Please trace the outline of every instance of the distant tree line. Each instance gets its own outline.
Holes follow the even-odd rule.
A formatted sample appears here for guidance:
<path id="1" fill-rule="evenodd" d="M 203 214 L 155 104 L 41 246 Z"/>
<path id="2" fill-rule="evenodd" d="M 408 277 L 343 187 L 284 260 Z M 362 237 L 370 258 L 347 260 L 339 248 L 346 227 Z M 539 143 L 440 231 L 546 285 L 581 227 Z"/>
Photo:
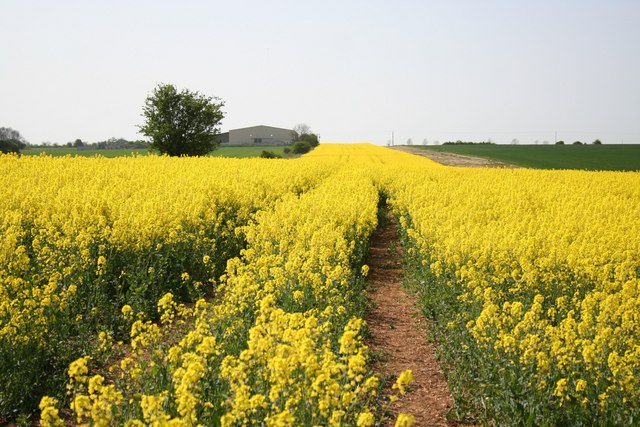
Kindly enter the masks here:
<path id="1" fill-rule="evenodd" d="M 142 140 L 136 140 L 130 141 L 123 138 L 111 138 L 104 141 L 97 142 L 91 143 L 85 143 L 78 139 L 73 144 L 74 147 L 81 149 L 102 149 L 106 150 L 113 149 L 148 149 L 150 146 L 149 142 Z"/>
<path id="2" fill-rule="evenodd" d="M 443 145 L 495 145 L 495 143 L 491 141 L 480 141 L 482 142 L 464 141 L 458 140 L 454 142 L 451 141 L 445 142 L 444 141 Z"/>
<path id="3" fill-rule="evenodd" d="M 148 142 L 141 140 L 130 141 L 123 138 L 110 138 L 104 141 L 89 143 L 83 141 L 79 138 L 72 142 L 68 142 L 64 144 L 50 143 L 32 144 L 25 140 L 19 132 L 11 128 L 5 127 L 0 127 L 0 153 L 20 153 L 23 149 L 54 147 L 60 147 L 75 148 L 79 150 L 97 150 L 124 149 L 147 149 L 151 146 Z"/>
<path id="4" fill-rule="evenodd" d="M 135 140 L 131 141 L 123 138 L 117 138 L 113 137 L 106 140 L 97 142 L 86 142 L 79 138 L 73 141 L 62 144 L 56 143 L 28 144 L 27 147 L 32 148 L 59 147 L 76 148 L 79 150 L 100 150 L 123 149 L 147 149 L 151 146 L 149 143 L 143 140 Z"/>
<path id="5" fill-rule="evenodd" d="M 602 144 L 601 140 L 597 139 L 592 142 L 593 145 L 600 145 Z M 587 144 L 580 141 L 575 141 L 571 144 L 576 145 L 585 145 Z M 560 140 L 555 142 L 556 145 L 565 145 L 565 142 L 562 140 Z"/>

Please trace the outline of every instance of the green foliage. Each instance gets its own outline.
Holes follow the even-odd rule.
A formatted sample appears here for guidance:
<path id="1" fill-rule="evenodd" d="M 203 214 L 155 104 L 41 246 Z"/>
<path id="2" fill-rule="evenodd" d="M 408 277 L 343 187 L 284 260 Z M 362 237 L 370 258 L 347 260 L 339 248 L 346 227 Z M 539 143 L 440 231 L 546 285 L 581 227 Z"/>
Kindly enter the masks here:
<path id="1" fill-rule="evenodd" d="M 319 145 L 319 140 L 318 136 L 314 133 L 312 133 L 310 127 L 303 123 L 295 126 L 293 130 L 292 135 L 294 142 L 290 152 L 294 154 L 303 154 L 307 153 Z"/>
<path id="2" fill-rule="evenodd" d="M 85 148 L 90 147 L 95 147 L 99 149 L 109 150 L 120 149 L 149 149 L 149 143 L 145 141 L 141 140 L 129 141 L 123 138 L 117 138 L 113 137 L 103 141 L 92 144 L 85 144 Z"/>
<path id="3" fill-rule="evenodd" d="M 603 143 L 598 139 L 597 139 L 593 141 L 593 144 L 596 145 L 600 145 Z"/>
<path id="4" fill-rule="evenodd" d="M 318 136 L 316 134 L 312 133 L 307 134 L 305 133 L 306 134 L 301 134 L 298 138 L 297 142 L 307 142 L 313 148 L 318 146 L 319 144 Z"/>
<path id="5" fill-rule="evenodd" d="M 313 148 L 317 147 L 319 144 L 319 138 L 317 134 L 311 132 L 311 128 L 305 123 L 301 123 L 296 125 L 295 125 L 292 131 L 292 140 L 294 143 L 299 141 L 306 142 Z"/>
<path id="6" fill-rule="evenodd" d="M 225 114 L 220 110 L 224 103 L 217 98 L 208 97 L 197 92 L 192 92 L 186 89 L 179 92 L 173 84 L 159 84 L 146 100 L 143 109 L 143 115 L 147 121 L 140 128 L 140 132 L 151 139 L 151 147 L 163 154 L 167 154 L 171 156 L 191 156 L 205 155 L 214 150 L 218 145 L 217 135 L 220 133 L 218 127 Z"/>
<path id="7" fill-rule="evenodd" d="M 309 152 L 312 148 L 311 144 L 309 142 L 305 141 L 298 141 L 293 144 L 292 149 L 292 153 L 295 154 L 304 154 Z"/>
<path id="8" fill-rule="evenodd" d="M 19 132 L 13 129 L 4 127 L 0 127 L 0 153 L 18 153 L 26 147 L 26 142 Z"/>
<path id="9" fill-rule="evenodd" d="M 19 153 L 24 147 L 25 149 L 25 144 L 17 140 L 0 140 L 0 153 Z"/>
<path id="10" fill-rule="evenodd" d="M 263 150 L 260 156 L 262 158 L 272 159 L 281 158 L 281 156 L 271 151 Z"/>
<path id="11" fill-rule="evenodd" d="M 554 143 L 557 145 L 564 145 L 564 141 L 560 140 Z"/>

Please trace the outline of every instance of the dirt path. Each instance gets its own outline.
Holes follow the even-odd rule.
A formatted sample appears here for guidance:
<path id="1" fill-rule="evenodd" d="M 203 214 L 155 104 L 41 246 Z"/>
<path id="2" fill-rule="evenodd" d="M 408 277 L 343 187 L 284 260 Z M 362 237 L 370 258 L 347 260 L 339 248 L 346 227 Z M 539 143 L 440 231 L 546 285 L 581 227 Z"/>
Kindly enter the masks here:
<path id="1" fill-rule="evenodd" d="M 392 148 L 397 150 L 430 158 L 432 160 L 439 163 L 450 166 L 471 167 L 507 168 L 520 168 L 520 166 L 483 158 L 436 151 L 418 149 L 420 148 L 405 146 L 395 146 L 390 148 Z"/>
<path id="2" fill-rule="evenodd" d="M 409 413 L 415 417 L 415 426 L 449 426 L 457 423 L 447 421 L 446 415 L 453 403 L 444 377 L 434 356 L 434 347 L 427 339 L 427 323 L 416 305 L 416 297 L 406 293 L 402 286 L 403 276 L 401 247 L 398 239 L 396 225 L 389 214 L 387 225 L 378 229 L 372 238 L 368 263 L 369 267 L 369 296 L 372 306 L 367 319 L 371 334 L 368 344 L 372 350 L 380 355 L 380 361 L 376 363 L 375 369 L 389 379 L 389 389 L 400 373 L 407 369 L 412 369 L 414 381 L 408 388 L 406 395 L 392 405 L 393 419 L 388 420 L 387 425 L 393 426 L 398 413 Z"/>

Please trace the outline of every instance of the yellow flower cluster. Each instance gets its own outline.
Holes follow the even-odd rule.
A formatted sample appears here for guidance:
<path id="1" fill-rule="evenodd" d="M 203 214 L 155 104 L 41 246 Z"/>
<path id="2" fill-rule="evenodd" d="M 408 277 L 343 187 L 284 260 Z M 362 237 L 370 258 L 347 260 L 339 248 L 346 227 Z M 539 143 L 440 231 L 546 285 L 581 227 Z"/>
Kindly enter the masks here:
<path id="1" fill-rule="evenodd" d="M 55 370 L 69 365 L 69 394 L 77 421 L 129 425 L 373 425 L 379 380 L 370 370 L 363 332 L 365 258 L 369 236 L 376 224 L 379 197 L 385 197 L 399 221 L 406 255 L 424 306 L 445 336 L 442 355 L 456 397 L 480 408 L 487 423 L 504 424 L 521 419 L 532 425 L 625 425 L 640 417 L 640 186 L 639 173 L 451 168 L 419 157 L 368 145 L 326 145 L 297 160 L 170 159 L 166 158 L 68 159 L 0 157 L 0 169 L 17 185 L 0 189 L 0 232 L 0 356 L 0 360 L 24 360 L 31 379 L 51 354 L 92 355 L 71 364 L 61 356 Z M 40 403 L 43 425 L 60 425 L 55 399 L 38 397 L 8 368 L 0 370 L 0 418 L 32 394 L 31 410 Z M 115 338 L 130 342 L 130 351 L 111 364 L 109 375 L 101 371 L 104 351 Z M 411 380 L 410 370 L 399 376 L 396 387 L 401 393 Z M 396 425 L 412 425 L 414 418 L 402 413 Z M 62 351 L 82 337 L 71 351 Z"/>
<path id="2" fill-rule="evenodd" d="M 640 280 L 640 173 L 445 168 L 435 166 L 423 159 L 406 160 L 403 169 L 389 168 L 381 181 L 406 235 L 407 252 L 419 272 L 418 284 L 427 302 L 425 312 L 433 314 L 446 328 L 449 355 L 464 374 L 450 378 L 459 378 L 469 397 L 488 408 L 489 416 L 507 423 L 514 419 L 528 419 L 538 426 L 566 423 L 589 425 L 594 419 L 605 424 L 626 424 L 640 414 Z"/>
<path id="3" fill-rule="evenodd" d="M 0 172 L 5 183 L 0 189 L 0 355 L 0 419 L 34 411 L 43 390 L 63 389 L 60 372 L 79 355 L 96 353 L 100 344 L 105 351 L 112 336 L 118 340 L 127 339 L 132 311 L 144 312 L 150 320 L 155 320 L 155 302 L 167 292 L 173 292 L 180 301 L 190 301 L 212 292 L 228 258 L 235 257 L 243 246 L 243 236 L 239 231 L 257 210 L 270 208 L 282 197 L 307 191 L 332 172 L 332 165 L 307 161 L 303 169 L 291 162 L 264 162 L 257 159 L 173 159 L 165 157 L 81 158 L 21 157 L 1 155 Z"/>
<path id="4" fill-rule="evenodd" d="M 246 239 L 246 246 L 236 258 L 230 259 L 212 300 L 199 299 L 191 309 L 175 302 L 175 294 L 165 294 L 157 302 L 160 325 L 151 322 L 127 305 L 120 310 L 132 322 L 130 335 L 133 352 L 113 367 L 114 384 L 120 395 L 112 403 L 113 423 L 133 425 L 195 425 L 199 424 L 248 425 L 259 423 L 270 425 L 374 425 L 373 413 L 379 382 L 368 366 L 367 349 L 362 340 L 363 322 L 360 318 L 365 306 L 361 268 L 370 235 L 377 223 L 378 190 L 373 184 L 373 176 L 368 170 L 351 168 L 337 157 L 299 159 L 297 167 L 322 164 L 327 176 L 317 175 L 314 183 L 304 192 L 289 192 L 276 199 L 271 206 L 256 212 L 246 226 L 235 228 Z M 91 423 L 102 423 L 101 413 L 93 408 L 95 402 L 79 382 L 72 379 L 69 386 L 75 401 L 85 402 L 87 407 L 72 407 L 77 417 L 90 415 Z"/>

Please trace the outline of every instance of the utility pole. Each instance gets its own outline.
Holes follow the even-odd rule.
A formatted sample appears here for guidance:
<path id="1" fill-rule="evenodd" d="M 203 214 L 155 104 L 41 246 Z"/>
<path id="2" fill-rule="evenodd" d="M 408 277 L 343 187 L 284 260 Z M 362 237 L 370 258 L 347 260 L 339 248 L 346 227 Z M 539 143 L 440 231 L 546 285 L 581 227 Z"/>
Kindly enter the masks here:
<path id="1" fill-rule="evenodd" d="M 393 146 L 395 145 L 394 140 L 394 131 L 392 131 L 392 135 L 391 144 Z"/>
<path id="2" fill-rule="evenodd" d="M 557 131 L 555 131 L 554 143 L 557 143 Z"/>

